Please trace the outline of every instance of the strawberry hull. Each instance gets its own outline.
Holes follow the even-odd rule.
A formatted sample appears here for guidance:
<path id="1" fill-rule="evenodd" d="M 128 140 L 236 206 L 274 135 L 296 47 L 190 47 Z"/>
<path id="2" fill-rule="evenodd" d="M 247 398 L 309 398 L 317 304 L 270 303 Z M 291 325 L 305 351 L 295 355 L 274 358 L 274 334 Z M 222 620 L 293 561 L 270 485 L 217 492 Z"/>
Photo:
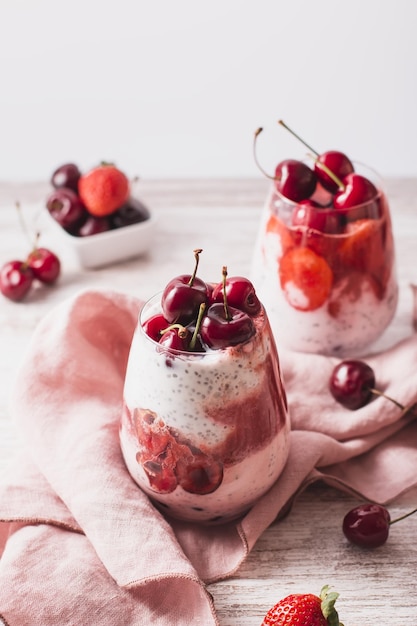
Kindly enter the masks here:
<path id="1" fill-rule="evenodd" d="M 158 298 L 144 307 L 132 344 L 124 390 L 124 407 L 120 430 L 121 447 L 127 467 L 134 480 L 162 511 L 175 518 L 202 523 L 222 523 L 241 516 L 272 486 L 282 471 L 287 459 L 289 446 L 289 417 L 274 339 L 263 309 L 254 319 L 256 331 L 254 336 L 240 345 L 198 353 L 189 353 L 164 349 L 143 332 L 142 321 L 156 312 Z"/>
<path id="2" fill-rule="evenodd" d="M 361 206 L 342 211 L 326 208 L 326 212 L 332 211 L 339 216 L 341 226 L 339 232 L 332 233 L 292 224 L 291 217 L 294 205 L 280 196 L 272 189 L 264 209 L 253 258 L 251 278 L 259 297 L 265 305 L 277 343 L 297 351 L 322 353 L 342 357 L 363 352 L 384 332 L 394 316 L 398 298 L 398 287 L 396 278 L 394 246 L 389 209 L 385 195 L 380 190 L 375 198 Z"/>

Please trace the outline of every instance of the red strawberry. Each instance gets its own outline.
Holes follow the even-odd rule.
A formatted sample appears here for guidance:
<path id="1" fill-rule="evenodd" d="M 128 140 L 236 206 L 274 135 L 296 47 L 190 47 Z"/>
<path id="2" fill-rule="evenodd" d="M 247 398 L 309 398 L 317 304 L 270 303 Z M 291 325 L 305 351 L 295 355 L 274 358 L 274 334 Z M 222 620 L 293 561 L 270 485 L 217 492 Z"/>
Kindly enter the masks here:
<path id="1" fill-rule="evenodd" d="M 333 273 L 325 259 L 317 254 L 309 248 L 302 247 L 290 249 L 282 258 L 280 262 L 279 273 L 281 287 L 287 300 L 292 307 L 304 311 L 311 311 L 317 309 L 325 303 L 330 294 L 333 282 Z"/>
<path id="2" fill-rule="evenodd" d="M 333 592 L 329 592 L 329 586 L 325 585 L 322 589 L 320 597 L 313 594 L 293 594 L 286 597 L 281 600 L 273 607 L 269 610 L 260 626 L 344 626 L 339 620 L 338 614 L 334 606 L 339 594 Z"/>
<path id="3" fill-rule="evenodd" d="M 102 216 L 110 215 L 118 209 L 128 200 L 130 189 L 129 182 L 125 174 L 112 164 L 102 164 L 80 177 L 78 184 L 78 191 L 82 202 L 91 215 Z"/>

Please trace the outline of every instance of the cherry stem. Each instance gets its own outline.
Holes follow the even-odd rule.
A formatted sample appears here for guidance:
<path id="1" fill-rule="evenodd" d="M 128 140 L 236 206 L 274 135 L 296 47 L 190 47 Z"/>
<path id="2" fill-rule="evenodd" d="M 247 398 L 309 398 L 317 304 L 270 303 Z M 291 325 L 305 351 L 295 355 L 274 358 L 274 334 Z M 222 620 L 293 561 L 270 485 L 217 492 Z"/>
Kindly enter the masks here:
<path id="1" fill-rule="evenodd" d="M 28 229 L 22 214 L 21 206 L 19 202 L 16 202 L 15 204 L 17 211 L 20 224 L 21 228 L 28 240 L 32 249 L 36 249 L 37 248 L 37 244 L 40 236 L 40 232 L 36 233 L 36 237 L 34 243 L 29 233 Z"/>
<path id="2" fill-rule="evenodd" d="M 394 399 L 388 396 L 382 392 L 376 389 L 372 388 L 370 388 L 370 390 L 373 394 L 378 396 L 383 397 L 392 402 L 399 408 L 404 411 L 405 408 L 406 410 L 406 407 Z M 407 407 L 410 408 L 412 407 Z"/>
<path id="3" fill-rule="evenodd" d="M 417 508 L 416 508 L 411 511 L 399 517 L 394 520 L 390 521 L 390 525 L 391 525 L 399 521 L 401 521 L 417 512 Z"/>
<path id="4" fill-rule="evenodd" d="M 201 249 L 194 249 L 195 265 L 193 273 L 194 274 L 192 274 L 188 283 L 189 286 L 192 286 L 196 276 L 199 263 L 199 256 L 203 250 Z"/>
<path id="5" fill-rule="evenodd" d="M 253 153 L 255 164 L 256 164 L 258 168 L 265 177 L 271 180 L 276 181 L 280 179 L 275 176 L 273 176 L 267 173 L 258 160 L 256 146 L 257 148 L 257 139 L 259 135 L 263 130 L 262 126 L 255 131 L 253 145 Z"/>
<path id="6" fill-rule="evenodd" d="M 171 330 L 178 329 L 178 336 L 181 338 L 185 338 L 187 334 L 187 328 L 180 324 L 173 324 L 160 331 L 160 334 L 163 335 L 169 331 Z"/>
<path id="7" fill-rule="evenodd" d="M 204 315 L 206 307 L 206 305 L 204 302 L 200 304 L 198 315 L 195 328 L 189 345 L 191 351 L 193 351 L 196 345 L 197 340 L 202 320 L 203 320 Z"/>
<path id="8" fill-rule="evenodd" d="M 303 139 L 297 134 L 289 127 L 287 125 L 283 120 L 279 120 L 278 123 L 282 126 L 288 131 L 296 138 L 302 143 L 312 152 L 317 156 L 315 157 L 319 157 L 319 153 L 315 150 Z"/>
<path id="9" fill-rule="evenodd" d="M 226 320 L 229 321 L 232 319 L 232 314 L 231 316 L 227 300 L 226 292 L 227 266 L 223 266 L 222 270 L 223 282 L 223 301 L 225 317 Z"/>

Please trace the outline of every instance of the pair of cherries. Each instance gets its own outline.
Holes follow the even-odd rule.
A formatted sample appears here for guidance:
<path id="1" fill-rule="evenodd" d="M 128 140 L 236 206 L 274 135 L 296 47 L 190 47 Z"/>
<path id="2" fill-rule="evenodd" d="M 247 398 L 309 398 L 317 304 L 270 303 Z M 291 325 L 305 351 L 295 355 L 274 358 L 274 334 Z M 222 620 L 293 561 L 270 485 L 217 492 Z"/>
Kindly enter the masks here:
<path id="1" fill-rule="evenodd" d="M 310 168 L 306 163 L 295 159 L 286 159 L 280 162 L 276 167 L 274 176 L 269 176 L 259 164 L 256 154 L 256 140 L 263 128 L 258 129 L 255 134 L 254 153 L 256 162 L 260 170 L 269 178 L 274 180 L 277 191 L 287 199 L 297 204 L 292 215 L 292 226 L 304 226 L 323 232 L 334 234 L 342 231 L 346 210 L 364 204 L 376 198 L 378 193 L 374 184 L 367 178 L 355 172 L 354 167 L 350 159 L 343 152 L 332 150 L 319 154 L 281 120 L 280 124 L 301 142 L 313 153 L 314 167 Z M 331 198 L 324 207 L 313 197 L 319 185 Z"/>
<path id="2" fill-rule="evenodd" d="M 374 396 L 381 396 L 394 403 L 404 414 L 413 409 L 413 406 L 406 407 L 377 389 L 375 374 L 372 368 L 364 361 L 352 359 L 341 361 L 332 371 L 329 382 L 329 390 L 336 401 L 349 410 L 357 410 L 368 404 Z M 381 546 L 387 541 L 391 525 L 416 513 L 417 508 L 392 521 L 389 512 L 384 506 L 374 503 L 364 503 L 352 509 L 345 515 L 342 526 L 343 533 L 350 542 L 363 548 L 375 548 Z"/>
<path id="3" fill-rule="evenodd" d="M 161 302 L 162 313 L 153 316 L 144 322 L 143 328 L 150 337 L 167 348 L 184 351 L 197 352 L 204 352 L 206 348 L 219 349 L 243 343 L 255 334 L 253 319 L 262 309 L 253 285 L 248 279 L 240 276 L 227 277 L 227 267 L 222 268 L 222 281 L 216 285 L 205 282 L 196 275 L 202 249 L 194 249 L 195 265 L 193 274 L 182 274 L 169 281 L 162 293 Z"/>
<path id="4" fill-rule="evenodd" d="M 48 285 L 54 284 L 60 275 L 61 267 L 60 261 L 55 253 L 48 249 L 37 245 L 38 235 L 32 250 L 24 261 L 20 260 L 13 260 L 5 263 L 0 270 L 0 292 L 7 298 L 16 302 L 23 300 L 31 289 L 35 281 Z M 20 207 L 18 203 L 16 206 L 20 217 L 23 230 L 26 230 L 20 211 Z"/>

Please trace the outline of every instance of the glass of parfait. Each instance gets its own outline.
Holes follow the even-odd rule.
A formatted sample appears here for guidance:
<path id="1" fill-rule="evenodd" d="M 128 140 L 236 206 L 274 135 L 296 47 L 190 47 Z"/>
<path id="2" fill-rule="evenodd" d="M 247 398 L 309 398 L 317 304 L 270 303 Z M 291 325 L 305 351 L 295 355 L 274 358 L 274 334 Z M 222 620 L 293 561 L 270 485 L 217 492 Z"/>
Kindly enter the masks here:
<path id="1" fill-rule="evenodd" d="M 396 310 L 398 296 L 393 235 L 388 201 L 378 176 L 368 168 L 349 161 L 348 173 L 340 177 L 332 176 L 326 165 L 324 171 L 316 161 L 315 174 L 319 173 L 309 196 L 299 200 L 291 187 L 287 197 L 284 193 L 285 189 L 278 178 L 273 183 L 264 208 L 254 252 L 251 278 L 267 310 L 277 343 L 293 350 L 339 356 L 360 355 L 380 337 L 391 321 Z M 348 159 L 341 153 L 329 151 L 327 162 L 331 163 L 333 157 L 336 171 L 341 158 Z"/>
<path id="2" fill-rule="evenodd" d="M 135 481 L 161 511 L 177 519 L 208 524 L 223 523 L 243 515 L 277 480 L 287 460 L 289 445 L 289 417 L 276 347 L 267 316 L 249 281 L 241 277 L 226 278 L 225 268 L 220 285 L 208 285 L 194 275 L 182 275 L 170 281 L 163 292 L 146 303 L 141 311 L 131 347 L 124 389 L 124 407 L 120 428 L 121 448 L 128 470 Z"/>

